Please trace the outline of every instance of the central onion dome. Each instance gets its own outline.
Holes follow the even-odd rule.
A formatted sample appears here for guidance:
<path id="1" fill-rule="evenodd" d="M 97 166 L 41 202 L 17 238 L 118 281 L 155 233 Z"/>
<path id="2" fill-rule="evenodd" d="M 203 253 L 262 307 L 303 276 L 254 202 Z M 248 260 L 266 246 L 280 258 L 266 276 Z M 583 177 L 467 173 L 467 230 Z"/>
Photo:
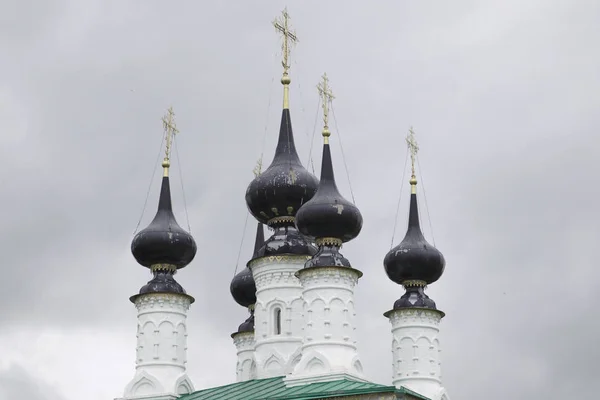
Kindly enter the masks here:
<path id="1" fill-rule="evenodd" d="M 230 286 L 230 291 L 235 301 L 243 307 L 247 307 L 250 311 L 250 317 L 238 327 L 238 331 L 233 334 L 245 332 L 250 332 L 254 331 L 254 306 L 256 302 L 256 285 L 251 270 L 246 266 L 243 270 L 236 275 L 233 279 Z M 260 257 L 260 250 L 264 245 L 264 229 L 262 223 L 258 223 L 253 256 L 249 263 L 256 258 Z"/>
<path id="2" fill-rule="evenodd" d="M 362 228 L 362 216 L 358 208 L 342 196 L 337 187 L 334 176 L 330 146 L 328 142 L 329 132 L 326 127 L 323 132 L 324 139 L 321 177 L 317 192 L 312 199 L 307 202 L 301 207 L 296 216 L 296 226 L 301 233 L 309 237 L 315 238 L 319 248 L 318 252 L 306 263 L 305 267 L 330 266 L 341 266 L 350 267 L 349 261 L 338 252 L 342 244 L 351 240 L 358 236 Z"/>
<path id="3" fill-rule="evenodd" d="M 416 180 L 413 175 L 410 182 L 412 187 L 408 227 L 405 237 L 400 244 L 388 252 L 384 259 L 384 267 L 389 279 L 406 287 L 406 293 L 394 304 L 394 309 L 412 307 L 436 308 L 435 303 L 424 292 L 424 287 L 438 280 L 443 274 L 445 267 L 445 259 L 441 252 L 428 242 L 424 237 L 420 228 L 416 190 Z"/>
<path id="4" fill-rule="evenodd" d="M 139 232 L 134 238 L 131 245 L 131 251 L 137 262 L 143 266 L 150 268 L 154 266 L 167 265 L 180 269 L 185 267 L 192 261 L 195 256 L 197 249 L 196 243 L 191 235 L 180 227 L 177 222 L 173 213 L 171 200 L 169 179 L 166 175 L 162 181 L 158 210 L 155 217 L 148 227 Z"/>
<path id="5" fill-rule="evenodd" d="M 246 201 L 250 213 L 260 222 L 274 226 L 281 224 L 293 226 L 295 216 L 299 208 L 306 202 L 311 199 L 317 190 L 318 182 L 317 178 L 306 170 L 301 164 L 295 147 L 289 109 L 284 109 L 282 114 L 279 138 L 274 158 L 270 166 L 261 174 L 254 179 L 247 188 Z"/>

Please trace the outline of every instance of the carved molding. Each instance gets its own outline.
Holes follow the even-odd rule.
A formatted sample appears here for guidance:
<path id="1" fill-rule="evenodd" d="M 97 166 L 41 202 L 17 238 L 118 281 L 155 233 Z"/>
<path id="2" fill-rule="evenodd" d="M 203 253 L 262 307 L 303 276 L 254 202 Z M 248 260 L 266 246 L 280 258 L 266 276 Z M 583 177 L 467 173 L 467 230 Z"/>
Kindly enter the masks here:
<path id="1" fill-rule="evenodd" d="M 342 285 L 350 288 L 350 289 L 354 288 L 358 281 L 359 275 L 356 271 L 348 268 L 315 268 L 302 270 L 299 275 L 299 279 L 302 285 L 305 290 L 325 285 Z"/>
<path id="2" fill-rule="evenodd" d="M 175 294 L 161 293 L 152 293 L 140 296 L 135 301 L 135 305 L 139 312 L 151 310 L 155 310 L 159 311 L 166 308 L 174 308 L 184 312 L 188 312 L 191 302 L 190 297 Z"/>
<path id="3" fill-rule="evenodd" d="M 409 308 L 410 309 L 401 309 L 392 311 L 388 316 L 393 327 L 397 327 L 402 325 L 417 324 L 432 325 L 438 327 L 443 314 L 436 310 Z"/>

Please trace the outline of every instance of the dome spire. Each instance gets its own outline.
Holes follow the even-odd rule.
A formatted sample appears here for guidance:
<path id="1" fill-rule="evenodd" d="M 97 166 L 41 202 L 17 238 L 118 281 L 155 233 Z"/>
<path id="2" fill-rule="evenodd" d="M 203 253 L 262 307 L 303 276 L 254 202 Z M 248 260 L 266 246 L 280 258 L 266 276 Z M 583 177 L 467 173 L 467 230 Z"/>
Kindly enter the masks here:
<path id="1" fill-rule="evenodd" d="M 195 256 L 197 249 L 196 243 L 191 235 L 180 227 L 173 214 L 169 178 L 170 156 L 173 138 L 178 131 L 175 125 L 173 110 L 171 106 L 162 120 L 165 131 L 166 148 L 165 157 L 162 163 L 163 175 L 157 213 L 149 226 L 139 232 L 134 238 L 131 245 L 132 254 L 138 263 L 150 269 L 154 276 L 152 280 L 140 290 L 139 295 L 152 292 L 159 293 L 174 293 L 185 294 L 185 290 L 176 282 L 173 276 L 177 270 L 183 268 L 189 264 Z"/>
<path id="2" fill-rule="evenodd" d="M 425 286 L 438 280 L 443 273 L 445 266 L 445 260 L 441 252 L 427 242 L 420 228 L 416 188 L 417 182 L 415 168 L 416 157 L 419 148 L 415 139 L 415 133 L 411 126 L 406 140 L 411 158 L 411 176 L 410 180 L 411 194 L 407 232 L 402 242 L 387 253 L 384 260 L 384 266 L 389 279 L 406 287 L 406 293 L 394 304 L 394 309 L 418 307 L 436 309 L 435 302 L 424 293 Z"/>
<path id="3" fill-rule="evenodd" d="M 273 20 L 273 25 L 283 38 L 282 49 L 283 57 L 282 61 L 283 71 L 281 82 L 284 87 L 284 93 L 283 106 L 278 141 L 273 159 L 270 165 L 251 182 L 247 189 L 246 196 L 246 203 L 251 214 L 260 222 L 267 225 L 275 230 L 274 234 L 265 242 L 264 256 L 290 254 L 302 256 L 309 256 L 315 253 L 315 248 L 296 231 L 295 224 L 295 216 L 299 208 L 315 194 L 318 184 L 317 178 L 305 169 L 300 160 L 295 146 L 289 104 L 289 85 L 291 81 L 289 76 L 290 62 L 290 51 L 292 44 L 299 42 L 295 32 L 291 30 L 289 21 L 290 17 L 285 9 L 279 18 Z"/>
<path id="4" fill-rule="evenodd" d="M 278 33 L 280 33 L 282 37 L 282 57 L 283 75 L 281 79 L 281 82 L 284 87 L 283 106 L 284 109 L 289 109 L 289 85 L 291 82 L 289 75 L 290 64 L 289 62 L 292 44 L 293 45 L 299 41 L 294 31 L 290 29 L 289 20 L 291 19 L 287 11 L 287 6 L 282 12 L 281 17 L 277 18 L 273 21 L 273 25 Z"/>
<path id="5" fill-rule="evenodd" d="M 328 78 L 325 73 L 317 88 L 322 99 L 323 115 L 324 126 L 322 131 L 323 141 L 323 153 L 320 183 L 315 196 L 301 207 L 296 217 L 296 225 L 301 233 L 307 236 L 315 238 L 320 251 L 307 262 L 306 267 L 321 266 L 345 266 L 350 267 L 349 261 L 338 252 L 342 244 L 355 238 L 360 233 L 362 226 L 362 215 L 356 206 L 347 200 L 340 194 L 335 181 L 329 142 L 330 133 L 328 125 L 329 107 L 334 96 L 330 87 Z"/>

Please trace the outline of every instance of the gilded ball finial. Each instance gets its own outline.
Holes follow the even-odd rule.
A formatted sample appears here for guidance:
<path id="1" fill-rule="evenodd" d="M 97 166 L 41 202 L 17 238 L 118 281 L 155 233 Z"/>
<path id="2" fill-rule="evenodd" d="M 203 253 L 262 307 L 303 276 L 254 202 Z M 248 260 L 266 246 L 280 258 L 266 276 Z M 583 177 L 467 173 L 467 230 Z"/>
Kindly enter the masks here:
<path id="1" fill-rule="evenodd" d="M 412 176 L 409 181 L 410 185 L 414 186 L 417 185 L 417 180 L 415 176 Z"/>
<path id="2" fill-rule="evenodd" d="M 284 85 L 289 85 L 291 82 L 291 77 L 290 79 L 289 75 L 285 74 L 281 79 L 281 83 Z"/>

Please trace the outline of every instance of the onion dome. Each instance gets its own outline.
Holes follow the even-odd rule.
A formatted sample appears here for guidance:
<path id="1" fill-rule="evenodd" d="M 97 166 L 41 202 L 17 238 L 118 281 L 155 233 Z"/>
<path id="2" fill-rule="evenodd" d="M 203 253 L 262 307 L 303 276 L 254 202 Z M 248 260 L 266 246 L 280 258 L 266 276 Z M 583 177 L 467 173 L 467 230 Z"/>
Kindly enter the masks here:
<path id="1" fill-rule="evenodd" d="M 414 133 L 411 128 L 407 141 L 410 149 L 412 162 L 412 173 L 410 181 L 411 187 L 411 192 L 408 227 L 405 237 L 400 244 L 389 251 L 384 259 L 384 268 L 389 278 L 393 281 L 404 286 L 407 292 L 395 302 L 394 309 L 415 307 L 436 309 L 435 302 L 424 293 L 425 286 L 438 280 L 443 274 L 445 267 L 445 259 L 441 252 L 428 242 L 424 237 L 420 227 L 417 200 L 417 192 L 416 188 L 417 182 L 415 174 L 415 159 L 418 148 L 414 138 Z"/>
<path id="2" fill-rule="evenodd" d="M 302 166 L 295 147 L 289 109 L 284 109 L 282 114 L 279 138 L 274 158 L 270 166 L 249 184 L 246 194 L 246 201 L 249 211 L 258 221 L 274 226 L 282 225 L 287 226 L 293 225 L 295 215 L 299 208 L 315 194 L 319 180 Z"/>
<path id="3" fill-rule="evenodd" d="M 192 236 L 178 225 L 172 210 L 169 180 L 169 176 L 163 176 L 159 204 L 157 213 L 150 225 L 138 233 L 134 238 L 131 245 L 131 250 L 138 263 L 149 268 L 157 268 L 164 266 L 174 267 L 180 269 L 188 265 L 194 258 L 197 250 L 196 244 Z"/>
<path id="4" fill-rule="evenodd" d="M 243 307 L 248 307 L 250 311 L 250 315 L 248 319 L 239 326 L 237 331 L 232 336 L 238 333 L 254 331 L 254 305 L 256 302 L 256 287 L 251 270 L 246 266 L 243 270 L 234 277 L 230 286 L 230 291 L 235 301 Z M 260 251 L 264 244 L 264 228 L 262 223 L 258 223 L 255 242 L 253 257 L 248 263 L 254 259 L 260 257 Z"/>
<path id="5" fill-rule="evenodd" d="M 426 284 L 430 284 L 438 280 L 441 276 L 445 267 L 445 260 L 441 252 L 426 241 L 420 228 L 417 203 L 416 186 L 416 180 L 410 180 L 414 191 L 411 195 L 408 229 L 404 238 L 400 244 L 388 252 L 384 260 L 384 267 L 389 278 L 396 283 L 404 285 L 408 281 L 420 281 Z"/>
<path id="6" fill-rule="evenodd" d="M 332 96 L 327 86 L 327 76 L 323 75 L 323 86 L 319 85 L 319 90 L 324 97 L 323 104 L 325 125 L 322 134 L 324 138 L 321 177 L 316 194 L 300 208 L 296 216 L 296 226 L 303 235 L 314 238 L 320 250 L 306 263 L 305 267 L 328 266 L 343 266 L 350 267 L 349 261 L 338 252 L 342 244 L 351 240 L 358 236 L 362 228 L 363 219 L 359 209 L 340 194 L 335 181 L 329 139 L 330 134 L 327 124 L 328 106 L 331 100 Z"/>

